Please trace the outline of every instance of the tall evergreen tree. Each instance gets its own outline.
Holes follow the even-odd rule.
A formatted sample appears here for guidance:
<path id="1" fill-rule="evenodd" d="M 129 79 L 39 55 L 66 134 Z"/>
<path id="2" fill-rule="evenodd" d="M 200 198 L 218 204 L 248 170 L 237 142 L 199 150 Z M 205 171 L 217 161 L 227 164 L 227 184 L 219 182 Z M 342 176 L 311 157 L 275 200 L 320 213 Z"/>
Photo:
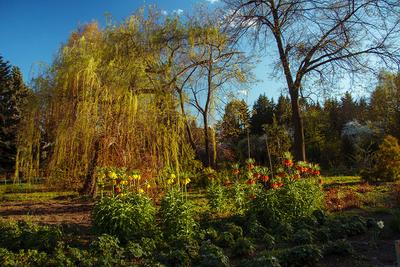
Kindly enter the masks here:
<path id="1" fill-rule="evenodd" d="M 18 125 L 21 119 L 22 111 L 28 91 L 23 81 L 21 71 L 16 67 L 11 67 L 11 65 L 0 56 L 0 132 L 0 172 L 4 173 L 8 173 L 12 172 L 15 164 L 16 146 L 16 138 L 18 129 Z"/>
<path id="2" fill-rule="evenodd" d="M 263 125 L 268 124 L 272 124 L 273 120 L 275 105 L 272 98 L 270 101 L 267 96 L 264 95 L 266 94 L 261 94 L 254 104 L 252 112 L 251 121 L 250 119 L 251 128 L 251 132 L 254 134 L 260 135 L 264 133 L 263 126 Z"/>

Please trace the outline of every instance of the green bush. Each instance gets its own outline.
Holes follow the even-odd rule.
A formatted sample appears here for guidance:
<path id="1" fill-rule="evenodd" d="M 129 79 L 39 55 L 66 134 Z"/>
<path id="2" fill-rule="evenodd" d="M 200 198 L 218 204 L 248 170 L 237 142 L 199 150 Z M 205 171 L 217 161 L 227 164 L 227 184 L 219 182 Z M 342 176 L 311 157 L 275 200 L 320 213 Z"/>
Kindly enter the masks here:
<path id="1" fill-rule="evenodd" d="M 279 258 L 280 258 L 280 262 L 287 266 L 314 266 L 322 257 L 322 253 L 320 249 L 316 246 L 314 245 L 304 245 L 300 246 L 297 246 L 289 249 L 282 253 Z"/>
<path id="2" fill-rule="evenodd" d="M 294 233 L 293 238 L 293 243 L 297 245 L 301 245 L 310 244 L 313 242 L 313 234 L 308 230 L 304 229 L 300 229 Z"/>
<path id="3" fill-rule="evenodd" d="M 275 247 L 275 237 L 268 233 L 266 233 L 262 236 L 262 240 L 264 244 L 266 249 L 271 250 Z"/>
<path id="4" fill-rule="evenodd" d="M 243 231 L 242 227 L 239 226 L 233 223 L 228 223 L 225 227 L 226 230 L 233 235 L 235 239 L 237 239 L 241 237 L 243 237 Z"/>
<path id="5" fill-rule="evenodd" d="M 237 239 L 233 248 L 233 251 L 235 255 L 242 256 L 248 256 L 252 255 L 255 251 L 255 247 L 253 243 L 250 239 L 244 237 L 240 237 L 242 238 Z"/>
<path id="6" fill-rule="evenodd" d="M 75 266 L 88 267 L 95 266 L 96 261 L 96 257 L 95 257 L 86 250 L 83 249 L 66 246 L 62 243 L 59 243 L 56 248 L 54 253 L 48 263 L 49 266 Z"/>
<path id="7" fill-rule="evenodd" d="M 125 196 L 109 197 L 104 198 L 95 205 L 92 212 L 93 226 L 95 231 L 100 234 L 104 233 L 116 236 L 122 242 L 126 242 L 134 239 L 139 240 L 143 237 L 152 237 L 155 233 L 156 220 L 155 218 L 156 210 L 149 198 L 140 194 L 130 194 Z"/>
<path id="8" fill-rule="evenodd" d="M 0 246 L 16 252 L 22 249 L 34 249 L 49 252 L 53 251 L 57 244 L 62 238 L 62 233 L 60 228 L 55 226 L 43 226 L 36 224 L 24 222 L 6 221 L 0 220 Z"/>
<path id="9" fill-rule="evenodd" d="M 302 179 L 297 181 L 289 182 L 282 187 L 275 189 L 260 192 L 251 204 L 249 211 L 249 216 L 254 216 L 265 226 L 271 226 L 284 223 L 293 223 L 300 219 L 312 216 L 314 211 L 321 209 L 323 202 L 323 192 L 318 184 L 313 179 Z"/>
<path id="10" fill-rule="evenodd" d="M 242 261 L 238 264 L 238 267 L 249 267 L 247 266 L 256 267 L 281 267 L 281 265 L 279 263 L 278 259 L 272 256 L 262 256 L 260 257 L 253 258 L 249 259 L 246 259 Z"/>
<path id="11" fill-rule="evenodd" d="M 0 248 L 0 265 L 5 267 L 10 266 L 10 267 L 19 266 L 25 266 L 40 267 L 47 266 L 47 254 L 44 252 L 40 252 L 36 250 L 20 250 L 19 253 L 13 253 L 4 248 Z"/>
<path id="12" fill-rule="evenodd" d="M 229 266 L 229 258 L 225 255 L 223 251 L 220 247 L 216 246 L 209 242 L 204 242 L 201 244 L 200 253 L 200 257 L 199 266 L 208 267 L 222 267 Z"/>
<path id="13" fill-rule="evenodd" d="M 197 225 L 194 216 L 194 211 L 192 203 L 188 201 L 179 189 L 180 188 L 173 188 L 169 190 L 161 202 L 160 215 L 161 215 L 162 225 L 163 231 L 168 240 L 180 239 L 193 238 L 195 234 L 195 229 Z"/>
<path id="14" fill-rule="evenodd" d="M 391 135 L 387 135 L 383 140 L 373 158 L 373 164 L 371 168 L 362 171 L 361 175 L 364 180 L 369 182 L 386 181 L 394 181 L 400 179 L 400 146 L 397 139 Z"/>
<path id="15" fill-rule="evenodd" d="M 324 247 L 324 255 L 337 255 L 344 256 L 353 254 L 354 250 L 353 247 L 349 241 L 345 239 L 338 239 L 340 240 L 333 241 L 329 241 Z"/>
<path id="16" fill-rule="evenodd" d="M 235 239 L 233 234 L 229 232 L 226 231 L 221 233 L 217 241 L 218 245 L 225 248 L 229 248 L 233 247 L 235 243 Z"/>
<path id="17" fill-rule="evenodd" d="M 208 204 L 213 212 L 220 212 L 224 211 L 227 207 L 227 203 L 228 203 L 226 194 L 225 189 L 225 187 L 217 183 L 211 183 L 207 188 L 207 192 L 206 196 L 208 200 Z"/>
<path id="18" fill-rule="evenodd" d="M 331 239 L 335 240 L 347 237 L 359 235 L 363 234 L 367 232 L 367 225 L 366 221 L 363 217 L 359 216 L 340 216 L 342 217 L 337 217 L 328 221 L 325 226 L 329 228 L 329 235 Z"/>
<path id="19" fill-rule="evenodd" d="M 124 261 L 124 248 L 121 247 L 118 238 L 107 234 L 103 234 L 90 244 L 90 249 L 92 253 L 96 256 L 97 260 L 95 266 L 123 266 L 125 262 Z"/>

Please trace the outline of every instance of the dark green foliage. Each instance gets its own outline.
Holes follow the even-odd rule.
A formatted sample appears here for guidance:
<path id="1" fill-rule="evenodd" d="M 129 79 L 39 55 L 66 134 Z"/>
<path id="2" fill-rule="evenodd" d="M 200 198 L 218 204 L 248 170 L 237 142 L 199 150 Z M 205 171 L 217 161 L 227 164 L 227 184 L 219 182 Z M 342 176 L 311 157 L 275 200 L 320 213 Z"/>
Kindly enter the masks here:
<path id="1" fill-rule="evenodd" d="M 197 226 L 194 215 L 193 205 L 189 202 L 178 188 L 173 188 L 167 192 L 161 203 L 160 213 L 162 222 L 162 227 L 166 238 L 171 240 L 180 239 L 191 239 L 195 234 L 195 229 Z"/>
<path id="2" fill-rule="evenodd" d="M 363 217 L 359 216 L 345 216 L 339 217 L 329 220 L 326 225 L 329 229 L 329 235 L 333 241 L 342 238 L 350 236 L 354 236 L 366 233 L 367 229 L 367 225 L 366 221 Z"/>
<path id="3" fill-rule="evenodd" d="M 272 256 L 262 256 L 260 257 L 253 258 L 249 259 L 246 259 L 242 261 L 238 264 L 238 267 L 250 267 L 248 266 L 255 267 L 281 267 L 281 265 L 279 263 L 278 259 Z"/>
<path id="4" fill-rule="evenodd" d="M 291 223 L 303 218 L 311 217 L 314 211 L 319 209 L 322 207 L 323 193 L 321 189 L 313 180 L 304 179 L 296 182 L 289 183 L 279 189 L 263 191 L 259 193 L 256 199 L 252 202 L 252 206 L 249 210 L 250 216 L 254 216 L 265 226 L 271 226 L 283 223 Z"/>
<path id="5" fill-rule="evenodd" d="M 300 229 L 294 233 L 293 238 L 293 243 L 296 245 L 302 245 L 309 244 L 313 243 L 313 239 L 314 239 L 312 232 L 308 230 L 304 229 Z"/>
<path id="6" fill-rule="evenodd" d="M 300 246 L 297 246 L 289 249 L 282 253 L 279 257 L 281 263 L 286 266 L 313 266 L 317 263 L 322 259 L 322 253 L 320 249 L 316 246 L 314 245 L 304 245 Z"/>
<path id="7" fill-rule="evenodd" d="M 106 197 L 99 201 L 92 210 L 93 226 L 97 233 L 105 233 L 116 236 L 123 242 L 127 242 L 128 240 L 139 239 L 143 237 L 149 237 L 154 236 L 156 222 L 155 218 L 156 210 L 151 200 L 146 196 L 139 194 L 131 194 L 121 197 Z"/>
<path id="8" fill-rule="evenodd" d="M 252 115 L 250 120 L 251 130 L 252 134 L 260 135 L 264 134 L 263 125 L 268 124 L 272 124 L 274 115 L 275 107 L 275 105 L 272 98 L 270 101 L 266 95 L 260 95 L 258 99 L 256 101 L 253 106 Z"/>
<path id="9" fill-rule="evenodd" d="M 5 267 L 9 266 L 11 267 L 18 266 L 22 266 L 41 267 L 46 266 L 47 262 L 47 254 L 43 252 L 40 252 L 36 250 L 20 250 L 19 253 L 13 253 L 4 248 L 0 248 L 0 265 Z"/>
<path id="10" fill-rule="evenodd" d="M 392 220 L 390 221 L 389 226 L 392 231 L 396 233 L 400 233 L 400 211 L 398 210 L 396 210 L 393 214 Z M 376 220 L 372 225 L 375 227 L 376 227 Z"/>
<path id="11" fill-rule="evenodd" d="M 144 255 L 145 254 L 142 248 L 139 244 L 132 241 L 129 241 L 125 249 L 127 257 L 131 259 L 135 259 L 142 258 Z"/>
<path id="12" fill-rule="evenodd" d="M 242 256 L 248 256 L 252 255 L 255 251 L 255 247 L 253 243 L 250 239 L 245 237 L 240 237 L 242 238 L 237 239 L 233 248 L 233 251 L 235 255 Z"/>
<path id="13" fill-rule="evenodd" d="M 345 239 L 338 239 L 340 240 L 332 241 L 328 242 L 324 247 L 323 251 L 324 255 L 336 255 L 345 256 L 350 255 L 354 253 L 354 251 L 353 247 L 349 241 Z"/>
<path id="14" fill-rule="evenodd" d="M 29 92 L 24 84 L 20 70 L 16 67 L 11 67 L 9 63 L 0 56 L 0 173 L 9 173 L 13 171 L 15 164 L 16 151 L 18 126 L 22 116 L 22 111 L 26 103 Z"/>
<path id="15" fill-rule="evenodd" d="M 395 181 L 400 179 L 400 146 L 397 139 L 394 137 L 389 135 L 385 137 L 380 145 L 378 150 L 374 156 L 374 162 L 373 166 L 369 169 L 363 170 L 362 174 L 362 178 L 366 181 L 370 182 L 385 181 Z"/>
<path id="16" fill-rule="evenodd" d="M 0 247 L 6 248 L 10 250 L 17 251 L 21 249 L 34 249 L 48 252 L 52 251 L 55 247 L 58 241 L 61 241 L 62 233 L 59 227 L 51 226 L 42 226 L 35 224 L 22 222 L 6 221 L 0 221 Z"/>
<path id="17" fill-rule="evenodd" d="M 103 266 L 124 266 L 124 248 L 121 247 L 118 238 L 111 236 L 107 234 L 103 234 L 90 244 L 90 249 L 93 254 L 96 255 L 97 261 L 96 265 Z"/>
<path id="18" fill-rule="evenodd" d="M 200 257 L 199 266 L 206 267 L 220 267 L 229 266 L 229 258 L 226 256 L 221 248 L 209 242 L 204 242 L 201 244 L 200 253 Z"/>
<path id="19" fill-rule="evenodd" d="M 235 239 L 237 239 L 241 237 L 243 237 L 243 231 L 242 227 L 239 226 L 233 223 L 228 223 L 225 227 L 226 230 L 233 235 Z"/>
<path id="20" fill-rule="evenodd" d="M 266 233 L 262 235 L 262 241 L 264 244 L 266 249 L 268 250 L 272 250 L 275 246 L 275 237 L 268 233 Z"/>
<path id="21" fill-rule="evenodd" d="M 225 189 L 225 187 L 217 183 L 213 183 L 207 187 L 207 193 L 206 195 L 208 200 L 208 204 L 213 212 L 220 212 L 225 210 L 227 205 L 227 199 Z"/>
<path id="22" fill-rule="evenodd" d="M 225 231 L 221 233 L 217 241 L 217 242 L 220 246 L 225 248 L 229 248 L 233 247 L 235 243 L 235 239 L 233 234 Z"/>

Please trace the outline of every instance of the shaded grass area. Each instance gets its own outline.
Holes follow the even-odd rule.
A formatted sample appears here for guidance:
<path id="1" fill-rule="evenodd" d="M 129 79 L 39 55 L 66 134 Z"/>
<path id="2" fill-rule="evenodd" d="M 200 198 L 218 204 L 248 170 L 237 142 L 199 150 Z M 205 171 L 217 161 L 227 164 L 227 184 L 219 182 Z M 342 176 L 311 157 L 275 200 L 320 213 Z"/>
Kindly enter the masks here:
<path id="1" fill-rule="evenodd" d="M 4 202 L 13 201 L 36 201 L 57 200 L 61 200 L 78 197 L 78 195 L 76 192 L 66 191 L 50 191 L 45 185 L 41 184 L 32 184 L 22 183 L 20 184 L 4 184 L 0 185 L 0 201 Z"/>

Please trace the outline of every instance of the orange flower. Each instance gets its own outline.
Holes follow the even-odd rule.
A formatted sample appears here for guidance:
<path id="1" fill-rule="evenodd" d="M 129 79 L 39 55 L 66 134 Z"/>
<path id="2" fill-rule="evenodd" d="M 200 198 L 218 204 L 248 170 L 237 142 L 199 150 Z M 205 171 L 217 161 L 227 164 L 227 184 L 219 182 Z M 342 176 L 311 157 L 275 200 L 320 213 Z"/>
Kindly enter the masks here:
<path id="1" fill-rule="evenodd" d="M 287 175 L 283 172 L 279 172 L 277 175 L 282 178 L 286 176 Z"/>
<path id="2" fill-rule="evenodd" d="M 237 175 L 241 172 L 240 171 L 239 169 L 233 169 L 232 172 L 232 174 Z"/>
<path id="3" fill-rule="evenodd" d="M 269 180 L 269 176 L 267 175 L 263 175 L 261 178 L 261 179 L 263 182 L 267 182 Z"/>
<path id="4" fill-rule="evenodd" d="M 289 159 L 285 159 L 284 161 L 284 165 L 288 167 L 292 167 L 293 165 L 293 161 Z"/>
<path id="5" fill-rule="evenodd" d="M 293 177 L 293 179 L 298 180 L 296 179 L 300 179 L 300 175 L 299 174 L 295 174 Z"/>
<path id="6" fill-rule="evenodd" d="M 252 171 L 250 170 L 254 169 L 254 164 L 248 164 L 248 166 L 247 164 L 248 170 Z"/>
<path id="7" fill-rule="evenodd" d="M 275 189 L 278 188 L 278 183 L 271 183 L 271 188 Z"/>
<path id="8" fill-rule="evenodd" d="M 253 177 L 256 179 L 259 179 L 261 176 L 261 174 L 259 173 L 253 173 Z"/>
<path id="9" fill-rule="evenodd" d="M 255 183 L 255 181 L 251 179 L 250 179 L 246 181 L 246 184 L 250 185 L 254 185 Z"/>

